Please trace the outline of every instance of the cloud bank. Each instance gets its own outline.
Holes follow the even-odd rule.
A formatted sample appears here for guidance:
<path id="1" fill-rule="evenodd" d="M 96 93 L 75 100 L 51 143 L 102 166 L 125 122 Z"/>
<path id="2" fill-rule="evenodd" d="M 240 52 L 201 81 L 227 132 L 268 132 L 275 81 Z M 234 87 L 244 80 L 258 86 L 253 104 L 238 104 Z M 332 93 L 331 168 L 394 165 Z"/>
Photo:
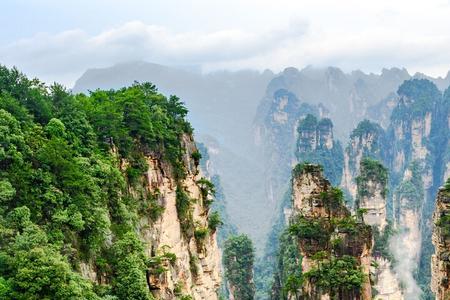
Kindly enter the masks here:
<path id="1" fill-rule="evenodd" d="M 405 67 L 414 72 L 419 71 L 433 75 L 445 75 L 450 66 L 450 18 L 450 6 L 448 1 L 432 0 L 426 3 L 426 15 L 421 1 L 378 1 L 374 2 L 317 0 L 293 1 L 280 0 L 275 4 L 271 1 L 250 1 L 243 4 L 230 0 L 229 12 L 211 11 L 210 19 L 227 19 L 234 8 L 237 16 L 253 11 L 247 22 L 255 25 L 222 21 L 222 29 L 210 28 L 206 22 L 202 31 L 196 27 L 174 30 L 164 25 L 156 25 L 142 21 L 129 21 L 115 27 L 93 33 L 82 29 L 68 30 L 57 33 L 38 33 L 33 36 L 0 45 L 0 63 L 9 66 L 15 65 L 31 76 L 37 76 L 47 81 L 60 81 L 70 86 L 88 68 L 109 66 L 116 63 L 139 60 L 171 65 L 199 66 L 205 72 L 222 69 L 235 70 L 246 68 L 263 70 L 269 68 L 277 72 L 289 66 L 302 67 L 309 65 L 322 66 L 334 65 L 347 71 L 358 69 L 368 72 L 378 72 L 384 67 Z M 211 9 L 205 1 L 194 1 L 199 8 L 204 8 L 207 15 Z M 169 20 L 174 24 L 178 20 Z"/>

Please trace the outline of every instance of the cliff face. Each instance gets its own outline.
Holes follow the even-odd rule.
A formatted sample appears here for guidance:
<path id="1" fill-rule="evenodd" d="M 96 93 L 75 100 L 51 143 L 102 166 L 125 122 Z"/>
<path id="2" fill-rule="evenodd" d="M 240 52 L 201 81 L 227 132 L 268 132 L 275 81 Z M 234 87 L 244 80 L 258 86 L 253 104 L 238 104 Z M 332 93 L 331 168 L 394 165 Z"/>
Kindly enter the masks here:
<path id="1" fill-rule="evenodd" d="M 333 135 L 333 124 L 331 120 L 327 118 L 318 119 L 309 113 L 305 118 L 301 119 L 297 128 L 298 137 L 297 142 L 296 157 L 298 162 L 308 162 L 324 166 L 324 172 L 326 177 L 330 180 L 332 184 L 338 184 L 341 180 L 343 165 L 343 151 L 340 142 L 334 140 Z"/>
<path id="2" fill-rule="evenodd" d="M 338 137 L 341 138 L 347 137 L 349 132 L 362 120 L 368 115 L 370 108 L 371 112 L 370 115 L 377 120 L 381 120 L 381 116 L 376 112 L 376 108 L 371 107 L 393 94 L 401 83 L 411 77 L 406 70 L 396 69 L 384 69 L 380 75 L 366 74 L 360 71 L 355 71 L 351 73 L 344 73 L 340 69 L 331 67 L 322 69 L 317 69 L 312 67 L 308 67 L 301 70 L 292 67 L 286 69 L 277 76 L 271 80 L 267 88 L 267 92 L 270 96 L 276 91 L 280 89 L 285 89 L 290 91 L 306 102 L 313 104 L 317 104 L 321 103 L 327 107 L 331 117 L 335 122 Z M 260 103 L 260 109 L 270 101 L 266 98 Z M 353 116 L 351 118 L 347 117 L 349 113 Z"/>
<path id="3" fill-rule="evenodd" d="M 385 154 L 386 140 L 384 130 L 376 123 L 371 122 L 367 120 L 364 120 L 355 128 L 350 136 L 350 140 L 344 152 L 344 169 L 341 184 L 342 187 L 347 190 L 353 199 L 356 199 L 357 191 L 356 178 L 359 173 L 360 163 L 364 157 L 368 157 L 383 161 Z"/>
<path id="4" fill-rule="evenodd" d="M 447 180 L 446 186 L 440 189 L 436 201 L 436 206 L 433 217 L 434 227 L 432 238 L 433 245 L 435 246 L 435 252 L 432 256 L 431 265 L 432 278 L 431 283 L 431 289 L 435 294 L 437 300 L 444 300 L 450 298 L 450 216 L 450 180 Z"/>
<path id="5" fill-rule="evenodd" d="M 361 162 L 359 170 L 361 174 L 356 178 L 357 186 L 356 209 L 362 212 L 364 221 L 368 224 L 371 225 L 374 231 L 374 237 L 373 260 L 371 271 L 373 275 L 372 279 L 374 283 L 373 289 L 376 293 L 374 299 L 403 299 L 403 297 L 397 274 L 393 273 L 391 261 L 392 255 L 389 244 L 392 233 L 391 226 L 388 222 L 386 207 L 387 201 L 388 170 L 379 162 L 369 158 L 364 158 Z"/>
<path id="6" fill-rule="evenodd" d="M 376 227 L 378 231 L 383 232 L 387 224 L 386 203 L 388 178 L 387 177 L 387 170 L 380 162 L 367 158 L 365 158 L 360 165 L 360 174 L 357 178 L 357 190 L 358 190 L 356 207 L 367 211 L 364 214 L 364 219 L 367 224 Z"/>
<path id="7" fill-rule="evenodd" d="M 300 118 L 308 114 L 318 114 L 319 110 L 315 107 L 303 103 L 292 93 L 287 90 L 281 89 L 274 92 L 268 99 L 267 107 L 260 109 L 255 128 L 255 143 L 261 151 L 261 154 L 267 162 L 267 169 L 266 173 L 271 177 L 269 182 L 285 182 L 289 177 L 289 173 L 295 160 L 294 156 L 297 137 L 297 128 Z M 271 188 L 273 191 L 277 188 Z"/>
<path id="8" fill-rule="evenodd" d="M 140 236 L 146 243 L 145 251 L 149 257 L 162 254 L 166 251 L 175 254 L 177 258 L 174 264 L 166 263 L 167 271 L 160 274 L 150 274 L 149 278 L 150 286 L 154 295 L 159 299 L 174 299 L 179 293 L 190 295 L 195 299 L 217 299 L 217 292 L 221 283 L 221 274 L 220 254 L 216 239 L 216 232 L 209 229 L 208 223 L 209 207 L 207 203 L 209 196 L 204 197 L 201 186 L 197 182 L 202 178 L 198 171 L 197 166 L 191 156 L 197 150 L 190 137 L 186 136 L 182 139 L 185 150 L 184 161 L 187 171 L 186 178 L 178 185 L 192 202 L 192 219 L 195 226 L 193 234 L 183 234 L 182 226 L 177 208 L 177 184 L 167 171 L 162 163 L 151 156 L 147 157 L 149 167 L 144 183 L 149 193 L 157 196 L 157 203 L 165 209 L 160 218 L 155 223 L 149 218 L 140 219 Z M 207 230 L 205 234 L 199 234 Z"/>
<path id="9" fill-rule="evenodd" d="M 308 299 L 329 299 L 329 297 L 337 297 L 341 299 L 371 299 L 371 288 L 369 278 L 369 272 L 371 260 L 372 234 L 370 227 L 353 217 L 343 203 L 342 191 L 332 187 L 328 180 L 324 178 L 320 167 L 316 165 L 302 164 L 295 167 L 292 183 L 292 214 L 290 221 L 289 231 L 297 240 L 298 253 L 301 255 L 302 285 L 292 288 L 286 298 L 293 299 L 299 295 L 303 295 Z M 350 277 L 359 278 L 350 284 Z"/>
<path id="10" fill-rule="evenodd" d="M 445 147 L 440 143 L 446 143 L 448 138 L 444 132 L 449 125 L 442 121 L 442 95 L 436 87 L 431 82 L 424 80 L 413 80 L 404 83 L 398 90 L 399 100 L 391 115 L 391 124 L 388 130 L 388 135 L 391 141 L 387 163 L 391 171 L 391 185 L 390 189 L 393 193 L 392 201 L 395 224 L 399 232 L 392 242 L 398 246 L 394 255 L 399 262 L 397 268 L 406 287 L 405 292 L 406 299 L 414 299 L 420 291 L 419 285 L 427 287 L 431 276 L 429 264 L 432 251 L 431 242 L 431 216 L 433 211 L 435 194 L 438 186 L 442 185 L 442 178 L 443 170 L 438 166 L 446 164 L 443 157 Z M 429 288 L 421 289 L 426 295 L 430 295 Z M 417 271 L 418 276 L 413 274 Z"/>
<path id="11" fill-rule="evenodd" d="M 160 214 L 155 215 L 150 208 L 147 214 L 143 213 L 138 223 L 138 236 L 145 246 L 144 250 L 146 255 L 150 260 L 150 265 L 147 271 L 147 283 L 155 299 L 173 299 L 185 295 L 190 295 L 194 299 L 218 299 L 218 290 L 221 284 L 221 257 L 216 238 L 216 230 L 210 228 L 208 221 L 211 195 L 205 192 L 205 187 L 200 183 L 204 179 L 199 171 L 198 162 L 192 156 L 198 151 L 190 135 L 183 135 L 181 144 L 184 149 L 183 162 L 186 173 L 185 179 L 178 181 L 174 179 L 172 166 L 161 159 L 149 153 L 145 157 L 148 168 L 138 185 L 129 185 L 128 188 L 131 195 L 136 198 L 143 197 L 147 199 L 149 207 L 159 208 Z M 81 270 L 83 276 L 99 283 L 110 280 L 97 272 L 94 266 L 87 263 L 82 263 Z M 180 196 L 190 203 L 187 212 L 182 212 L 179 207 Z M 124 171 L 129 164 L 126 159 L 120 159 L 120 167 Z"/>

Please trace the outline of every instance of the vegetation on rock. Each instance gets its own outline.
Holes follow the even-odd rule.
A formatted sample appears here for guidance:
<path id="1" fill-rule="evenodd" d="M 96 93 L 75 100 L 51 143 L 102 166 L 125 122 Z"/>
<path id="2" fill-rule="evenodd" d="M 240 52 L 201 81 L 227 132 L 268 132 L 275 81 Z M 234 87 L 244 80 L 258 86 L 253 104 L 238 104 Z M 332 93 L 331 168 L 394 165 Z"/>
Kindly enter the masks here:
<path id="1" fill-rule="evenodd" d="M 223 256 L 223 260 L 225 268 L 225 275 L 230 287 L 230 292 L 233 293 L 234 299 L 249 300 L 254 300 L 255 288 L 253 278 L 254 251 L 252 241 L 247 236 L 242 234 L 243 235 L 232 236 L 225 242 Z"/>

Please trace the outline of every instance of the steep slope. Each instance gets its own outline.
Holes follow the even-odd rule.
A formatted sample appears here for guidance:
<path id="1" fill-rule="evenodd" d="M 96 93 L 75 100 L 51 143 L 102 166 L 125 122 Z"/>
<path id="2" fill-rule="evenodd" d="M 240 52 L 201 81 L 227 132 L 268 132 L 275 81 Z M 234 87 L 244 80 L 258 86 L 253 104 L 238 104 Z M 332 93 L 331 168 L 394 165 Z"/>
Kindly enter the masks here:
<path id="1" fill-rule="evenodd" d="M 156 85 L 161 92 L 168 95 L 178 95 L 183 101 L 190 112 L 187 118 L 196 130 L 196 140 L 214 148 L 217 152 L 211 154 L 211 159 L 214 163 L 216 170 L 216 174 L 220 175 L 223 189 L 227 197 L 228 207 L 232 221 L 241 231 L 250 234 L 258 246 L 262 244 L 271 225 L 265 220 L 272 218 L 273 207 L 267 199 L 265 185 L 261 163 L 261 159 L 253 149 L 253 118 L 259 102 L 264 95 L 267 84 L 274 76 L 271 71 L 261 72 L 246 70 L 231 72 L 227 71 L 208 73 L 189 71 L 178 68 L 143 62 L 131 62 L 104 68 L 87 70 L 74 86 L 73 92 L 84 92 L 88 90 L 119 88 L 123 86 L 130 85 L 135 81 L 144 82 L 151 82 Z M 257 212 L 257 218 L 248 218 L 247 210 Z M 243 208 L 243 203 L 248 206 Z"/>
<path id="2" fill-rule="evenodd" d="M 263 97 L 265 89 L 268 83 L 274 76 L 272 72 L 268 71 L 262 73 L 257 71 L 245 70 L 233 72 L 225 71 L 209 73 L 190 71 L 179 68 L 138 61 L 115 65 L 111 67 L 94 69 L 89 69 L 78 79 L 73 88 L 73 92 L 86 92 L 90 90 L 102 89 L 106 90 L 119 88 L 130 85 L 134 82 L 153 82 L 164 95 L 177 95 L 182 98 L 190 112 L 188 119 L 200 135 L 210 135 L 216 137 L 228 148 L 234 147 L 237 153 L 248 153 L 251 137 L 252 120 L 260 99 Z"/>
<path id="3" fill-rule="evenodd" d="M 333 185 L 340 184 L 343 170 L 343 160 L 344 160 L 342 147 L 339 141 L 334 140 L 333 135 L 333 124 L 331 120 L 327 118 L 323 118 L 318 120 L 312 115 L 308 114 L 304 119 L 300 120 L 297 130 L 298 134 L 296 157 L 298 162 L 308 162 L 318 164 L 325 166 L 324 173 Z"/>
<path id="4" fill-rule="evenodd" d="M 329 116 L 335 123 L 337 129 L 336 136 L 342 139 L 346 138 L 349 132 L 356 126 L 358 122 L 364 119 L 367 115 L 369 107 L 376 104 L 394 93 L 404 80 L 410 79 L 411 77 L 405 69 L 383 69 L 381 75 L 369 74 L 365 74 L 360 71 L 356 71 L 349 73 L 344 73 L 340 69 L 331 67 L 323 69 L 317 69 L 310 67 L 299 70 L 292 68 L 287 68 L 271 81 L 267 89 L 266 96 L 261 102 L 257 115 L 266 115 L 268 104 L 274 92 L 280 89 L 284 89 L 294 94 L 303 101 L 309 104 L 321 104 L 329 109 Z"/>
<path id="5" fill-rule="evenodd" d="M 406 245 L 406 247 L 401 247 L 396 255 L 400 262 L 399 266 L 403 274 L 409 274 L 403 280 L 411 289 L 406 295 L 408 299 L 414 299 L 417 293 L 416 281 L 424 292 L 424 297 L 432 298 L 429 291 L 430 271 L 429 263 L 432 251 L 431 242 L 431 218 L 434 206 L 434 200 L 437 187 L 441 185 L 444 171 L 439 165 L 446 165 L 443 156 L 445 152 L 445 147 L 441 147 L 439 143 L 447 143 L 448 122 L 443 122 L 441 104 L 442 106 L 442 95 L 433 83 L 427 80 L 411 80 L 404 83 L 398 90 L 399 101 L 391 116 L 391 124 L 388 130 L 388 137 L 391 142 L 390 154 L 387 162 L 391 171 L 391 189 L 393 193 L 394 219 L 401 233 L 393 243 L 399 245 Z M 415 274 L 415 266 L 419 268 Z"/>
<path id="6" fill-rule="evenodd" d="M 361 215 L 366 223 L 372 226 L 374 235 L 373 259 L 371 272 L 373 275 L 372 279 L 374 283 L 373 290 L 374 299 L 382 299 L 401 300 L 403 297 L 398 276 L 392 269 L 392 254 L 389 245 L 390 239 L 393 233 L 392 226 L 388 220 L 387 215 L 387 200 L 388 170 L 379 162 L 369 158 L 364 158 L 360 164 L 360 175 L 356 178 L 357 186 L 357 196 L 355 205 L 357 213 Z"/>
<path id="7" fill-rule="evenodd" d="M 175 299 L 217 299 L 217 291 L 221 283 L 220 256 L 216 240 L 217 220 L 209 213 L 212 197 L 213 185 L 200 174 L 198 167 L 200 156 L 192 137 L 192 128 L 185 118 L 187 111 L 177 97 L 166 98 L 151 84 L 138 84 L 116 91 L 97 91 L 89 95 L 71 95 L 58 85 L 47 87 L 36 80 L 30 81 L 17 71 L 0 67 L 0 213 L 1 299 Z"/>
<path id="8" fill-rule="evenodd" d="M 327 299 L 331 298 L 346 299 L 371 299 L 371 289 L 369 277 L 372 243 L 372 232 L 370 227 L 352 216 L 344 204 L 342 192 L 338 189 L 332 187 L 328 180 L 323 177 L 321 167 L 317 165 L 305 164 L 300 164 L 293 170 L 292 187 L 292 212 L 290 218 L 288 231 L 283 235 L 283 239 L 291 239 L 291 242 L 281 244 L 289 247 L 283 249 L 279 258 L 281 268 L 277 272 L 272 299 Z"/>
<path id="9" fill-rule="evenodd" d="M 436 296 L 436 300 L 441 300 L 448 299 L 450 295 L 450 287 L 449 283 L 450 273 L 450 265 L 449 261 L 450 247 L 450 178 L 444 187 L 439 190 L 436 201 L 436 206 L 433 217 L 434 226 L 432 242 L 435 247 L 435 252 L 432 256 L 431 269 L 432 267 L 432 276 L 431 287 Z"/>
<path id="10" fill-rule="evenodd" d="M 359 168 L 363 159 L 367 157 L 383 161 L 386 154 L 386 148 L 387 144 L 384 130 L 376 123 L 366 120 L 362 120 L 352 132 L 350 136 L 350 140 L 344 152 L 344 168 L 341 185 L 346 191 L 348 191 L 353 200 L 356 198 L 357 192 L 356 178 L 360 172 Z"/>

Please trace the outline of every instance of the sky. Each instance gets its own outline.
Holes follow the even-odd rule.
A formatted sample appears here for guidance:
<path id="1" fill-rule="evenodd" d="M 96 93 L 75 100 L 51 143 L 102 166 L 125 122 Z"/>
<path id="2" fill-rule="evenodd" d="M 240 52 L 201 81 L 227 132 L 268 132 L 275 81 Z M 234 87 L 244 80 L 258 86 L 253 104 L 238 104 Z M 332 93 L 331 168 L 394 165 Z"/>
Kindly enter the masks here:
<path id="1" fill-rule="evenodd" d="M 157 0 L 0 0 L 0 64 L 17 67 L 31 77 L 38 77 L 47 82 L 60 82 L 70 87 L 88 68 L 105 67 L 118 63 L 140 60 L 167 65 L 185 67 L 197 67 L 203 71 L 253 69 L 261 70 L 270 69 L 277 72 L 291 66 L 302 68 L 310 65 L 318 67 L 335 66 L 347 71 L 359 69 L 365 72 L 379 73 L 383 68 L 396 67 L 406 67 L 411 73 L 422 72 L 432 76 L 445 76 L 450 68 L 450 0 L 429 0 L 425 1 L 385 0 L 289 0 Z"/>

